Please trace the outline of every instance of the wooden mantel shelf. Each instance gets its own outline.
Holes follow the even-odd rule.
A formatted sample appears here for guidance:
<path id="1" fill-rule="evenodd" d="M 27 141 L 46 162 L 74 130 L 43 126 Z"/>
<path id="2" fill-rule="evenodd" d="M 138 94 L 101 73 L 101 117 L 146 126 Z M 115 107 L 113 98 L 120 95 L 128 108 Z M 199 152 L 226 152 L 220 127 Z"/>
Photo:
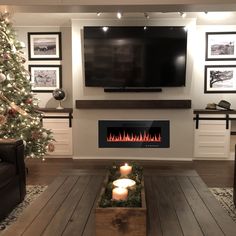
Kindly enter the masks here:
<path id="1" fill-rule="evenodd" d="M 218 110 L 202 109 L 196 109 L 192 112 L 195 114 L 236 114 L 236 110 Z"/>
<path id="2" fill-rule="evenodd" d="M 191 107 L 191 100 L 184 100 L 76 100 L 76 108 L 79 109 L 190 109 Z"/>

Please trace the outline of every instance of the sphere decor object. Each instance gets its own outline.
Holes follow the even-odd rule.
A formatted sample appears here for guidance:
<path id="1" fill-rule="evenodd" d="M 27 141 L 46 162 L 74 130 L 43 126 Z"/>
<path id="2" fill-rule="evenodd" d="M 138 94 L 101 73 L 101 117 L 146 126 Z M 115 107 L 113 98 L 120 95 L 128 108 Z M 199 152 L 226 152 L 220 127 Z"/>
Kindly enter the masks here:
<path id="1" fill-rule="evenodd" d="M 59 105 L 58 105 L 57 109 L 63 109 L 62 105 L 61 104 L 61 100 L 62 102 L 63 98 L 64 100 L 66 95 L 64 90 L 60 89 L 55 89 L 52 94 L 54 98 L 54 99 L 59 101 Z"/>

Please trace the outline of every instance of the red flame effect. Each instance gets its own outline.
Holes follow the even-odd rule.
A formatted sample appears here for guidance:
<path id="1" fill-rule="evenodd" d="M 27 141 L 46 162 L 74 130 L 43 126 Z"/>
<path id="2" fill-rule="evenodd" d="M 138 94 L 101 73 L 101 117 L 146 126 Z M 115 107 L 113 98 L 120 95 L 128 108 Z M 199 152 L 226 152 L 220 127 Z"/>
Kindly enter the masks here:
<path id="1" fill-rule="evenodd" d="M 160 134 L 159 134 L 152 136 L 144 131 L 144 133 L 139 133 L 139 135 L 133 134 L 127 134 L 124 131 L 123 136 L 120 132 L 118 136 L 110 134 L 108 138 L 107 136 L 107 142 L 161 142 L 161 138 Z"/>

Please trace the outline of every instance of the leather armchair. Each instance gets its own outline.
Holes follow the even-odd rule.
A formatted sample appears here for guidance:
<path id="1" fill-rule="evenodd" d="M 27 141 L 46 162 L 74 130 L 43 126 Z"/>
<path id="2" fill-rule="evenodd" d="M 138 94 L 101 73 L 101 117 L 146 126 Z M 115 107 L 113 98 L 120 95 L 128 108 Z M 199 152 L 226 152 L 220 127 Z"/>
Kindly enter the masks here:
<path id="1" fill-rule="evenodd" d="M 0 220 L 4 218 L 9 212 L 13 210 L 16 205 L 23 201 L 26 193 L 26 178 L 25 174 L 24 151 L 24 146 L 22 140 L 4 140 L 0 139 Z"/>

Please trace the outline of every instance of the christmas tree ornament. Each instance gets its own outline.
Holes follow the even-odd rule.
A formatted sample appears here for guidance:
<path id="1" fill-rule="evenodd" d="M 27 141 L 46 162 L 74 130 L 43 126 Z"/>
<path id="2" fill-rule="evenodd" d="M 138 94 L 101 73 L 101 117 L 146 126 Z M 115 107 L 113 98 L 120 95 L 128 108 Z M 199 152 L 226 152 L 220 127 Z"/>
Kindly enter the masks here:
<path id="1" fill-rule="evenodd" d="M 15 117 L 16 113 L 17 113 L 14 109 L 10 108 L 8 111 L 8 113 L 11 117 Z"/>
<path id="2" fill-rule="evenodd" d="M 9 60 L 11 58 L 9 54 L 8 53 L 4 53 L 2 57 L 4 61 L 7 60 Z"/>
<path id="3" fill-rule="evenodd" d="M 20 43 L 20 47 L 23 48 L 27 47 L 26 46 L 25 43 L 21 41 Z"/>
<path id="4" fill-rule="evenodd" d="M 1 71 L 0 76 L 0 83 L 4 82 L 6 79 L 5 73 L 4 75 Z"/>
<path id="5" fill-rule="evenodd" d="M 54 144 L 53 143 L 49 143 L 48 146 L 48 151 L 50 152 L 54 152 L 55 148 Z"/>
<path id="6" fill-rule="evenodd" d="M 30 98 L 29 98 L 24 102 L 27 104 L 32 104 L 33 100 Z"/>
<path id="7" fill-rule="evenodd" d="M 0 125 L 1 125 L 5 124 L 7 119 L 6 118 L 4 115 L 0 115 Z"/>
<path id="8" fill-rule="evenodd" d="M 32 139 L 38 139 L 40 137 L 40 133 L 37 131 L 32 131 L 31 135 Z"/>

